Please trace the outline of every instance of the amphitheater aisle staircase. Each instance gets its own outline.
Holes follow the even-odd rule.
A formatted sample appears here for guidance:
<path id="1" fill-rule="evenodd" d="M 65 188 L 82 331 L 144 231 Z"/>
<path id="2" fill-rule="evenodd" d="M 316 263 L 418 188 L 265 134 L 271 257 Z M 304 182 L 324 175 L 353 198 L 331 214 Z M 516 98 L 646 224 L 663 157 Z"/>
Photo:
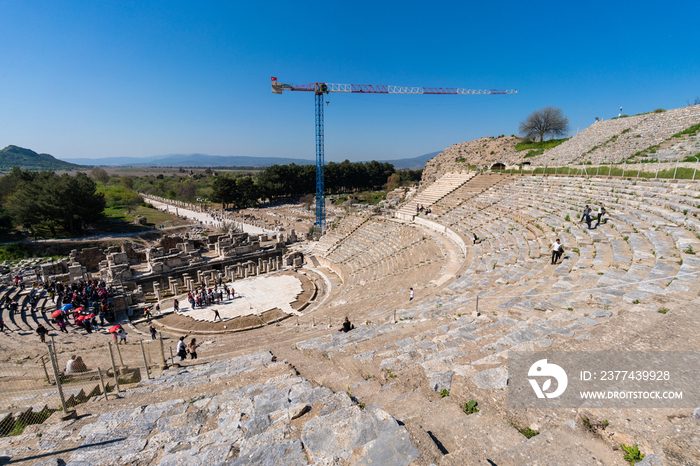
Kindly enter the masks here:
<path id="1" fill-rule="evenodd" d="M 432 212 L 428 216 L 429 218 L 442 216 L 451 210 L 461 205 L 470 199 L 509 180 L 512 176 L 498 173 L 485 173 L 475 175 L 475 176 L 461 186 L 439 200 L 431 208 Z"/>
<path id="2" fill-rule="evenodd" d="M 410 220 L 416 215 L 417 207 L 422 206 L 428 208 L 463 185 L 475 176 L 476 172 L 455 172 L 451 173 L 447 173 L 423 190 L 410 200 L 403 204 L 396 213 L 396 217 L 405 220 Z"/>

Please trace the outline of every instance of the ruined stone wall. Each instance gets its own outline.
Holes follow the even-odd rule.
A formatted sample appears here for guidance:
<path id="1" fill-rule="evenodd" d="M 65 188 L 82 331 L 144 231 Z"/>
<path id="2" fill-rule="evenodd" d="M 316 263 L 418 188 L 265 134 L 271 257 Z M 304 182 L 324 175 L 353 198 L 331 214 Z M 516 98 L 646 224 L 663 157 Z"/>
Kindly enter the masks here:
<path id="1" fill-rule="evenodd" d="M 176 245 L 184 241 L 182 237 L 172 235 L 174 236 L 166 236 L 161 239 L 159 243 L 159 247 L 163 248 L 164 251 L 169 251 L 174 248 L 176 248 Z"/>
<path id="2" fill-rule="evenodd" d="M 70 254 L 70 262 L 77 262 L 84 266 L 88 272 L 99 271 L 100 262 L 106 260 L 106 255 L 100 248 L 95 247 L 91 248 L 86 248 L 79 250 L 73 250 Z"/>
<path id="3" fill-rule="evenodd" d="M 421 183 L 419 189 L 423 189 L 446 173 L 466 170 L 468 165 L 488 169 L 495 163 L 499 162 L 508 165 L 518 163 L 527 152 L 515 152 L 515 145 L 524 140 L 514 136 L 504 136 L 502 137 L 487 137 L 452 145 L 427 162 L 423 171 Z"/>

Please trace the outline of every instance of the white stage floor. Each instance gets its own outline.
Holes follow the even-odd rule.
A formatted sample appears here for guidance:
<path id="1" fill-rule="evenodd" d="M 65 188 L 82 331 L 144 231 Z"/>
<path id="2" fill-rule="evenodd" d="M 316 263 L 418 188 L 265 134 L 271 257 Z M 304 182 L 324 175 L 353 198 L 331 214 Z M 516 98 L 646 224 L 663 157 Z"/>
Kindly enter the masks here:
<path id="1" fill-rule="evenodd" d="M 301 281 L 290 275 L 255 277 L 226 284 L 230 288 L 235 289 L 235 298 L 226 300 L 225 295 L 221 303 L 192 309 L 187 299 L 180 300 L 180 309 L 179 314 L 187 316 L 199 321 L 214 322 L 214 309 L 218 310 L 220 315 L 223 320 L 250 315 L 259 315 L 276 307 L 288 314 L 302 315 L 290 306 L 303 291 Z"/>

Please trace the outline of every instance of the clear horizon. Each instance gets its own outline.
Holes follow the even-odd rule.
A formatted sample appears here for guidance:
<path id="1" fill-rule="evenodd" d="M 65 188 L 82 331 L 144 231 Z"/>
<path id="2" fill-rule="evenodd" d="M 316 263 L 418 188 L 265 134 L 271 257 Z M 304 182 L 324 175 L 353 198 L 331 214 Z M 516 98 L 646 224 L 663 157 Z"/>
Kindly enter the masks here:
<path id="1" fill-rule="evenodd" d="M 678 19 L 697 17 L 699 2 L 675 2 L 663 8 L 652 2 L 593 3 L 583 7 L 561 3 L 488 5 L 451 2 L 430 9 L 419 3 L 332 5 L 321 8 L 272 8 L 268 5 L 234 1 L 197 4 L 174 2 L 158 4 L 73 2 L 69 3 L 5 1 L 1 3 L 0 58 L 4 66 L 0 74 L 0 146 L 15 145 L 60 158 L 156 157 L 160 154 L 220 154 L 255 157 L 314 159 L 314 94 L 297 91 L 273 96 L 269 77 L 298 84 L 320 82 L 484 89 L 518 88 L 518 96 L 362 95 L 329 94 L 325 111 L 325 145 L 327 161 L 413 158 L 481 137 L 517 134 L 518 123 L 531 112 L 549 104 L 561 108 L 570 121 L 572 135 L 590 125 L 596 117 L 608 119 L 621 113 L 630 114 L 680 107 L 700 96 L 700 64 L 694 44 L 700 43 L 698 28 L 683 26 Z"/>

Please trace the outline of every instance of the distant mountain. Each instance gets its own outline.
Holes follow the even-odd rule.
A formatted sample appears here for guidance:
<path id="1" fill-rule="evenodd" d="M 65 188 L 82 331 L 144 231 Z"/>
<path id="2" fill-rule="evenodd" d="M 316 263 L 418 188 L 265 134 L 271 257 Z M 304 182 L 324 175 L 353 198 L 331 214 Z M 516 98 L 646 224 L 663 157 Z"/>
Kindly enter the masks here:
<path id="1" fill-rule="evenodd" d="M 418 157 L 413 158 L 409 158 L 390 160 L 382 160 L 378 162 L 388 162 L 393 164 L 395 169 L 410 169 L 412 170 L 423 169 L 428 160 L 431 159 L 442 152 L 437 152 L 428 153 Z"/>
<path id="2" fill-rule="evenodd" d="M 48 154 L 39 154 L 31 150 L 12 145 L 9 145 L 0 151 L 0 170 L 5 171 L 12 169 L 14 166 L 27 170 L 72 170 L 84 168 L 79 165 L 59 160 Z"/>
<path id="3" fill-rule="evenodd" d="M 277 164 L 289 164 L 294 163 L 300 165 L 315 164 L 315 160 L 274 157 L 223 156 L 214 156 L 203 154 L 170 154 L 143 158 L 127 157 L 114 157 L 99 159 L 72 158 L 65 160 L 86 165 L 103 166 L 149 166 L 162 167 L 166 166 L 175 167 L 265 167 Z"/>
<path id="4" fill-rule="evenodd" d="M 265 167 L 277 164 L 289 164 L 294 163 L 298 165 L 316 164 L 314 159 L 300 159 L 277 157 L 220 156 L 215 156 L 203 154 L 170 154 L 168 155 L 154 156 L 142 158 L 130 157 L 113 157 L 97 159 L 77 158 L 67 158 L 66 161 L 82 165 L 97 166 L 152 166 L 161 167 L 165 166 L 180 167 Z M 413 158 L 380 161 L 392 163 L 396 169 L 422 169 L 427 161 L 439 153 L 439 151 Z"/>

